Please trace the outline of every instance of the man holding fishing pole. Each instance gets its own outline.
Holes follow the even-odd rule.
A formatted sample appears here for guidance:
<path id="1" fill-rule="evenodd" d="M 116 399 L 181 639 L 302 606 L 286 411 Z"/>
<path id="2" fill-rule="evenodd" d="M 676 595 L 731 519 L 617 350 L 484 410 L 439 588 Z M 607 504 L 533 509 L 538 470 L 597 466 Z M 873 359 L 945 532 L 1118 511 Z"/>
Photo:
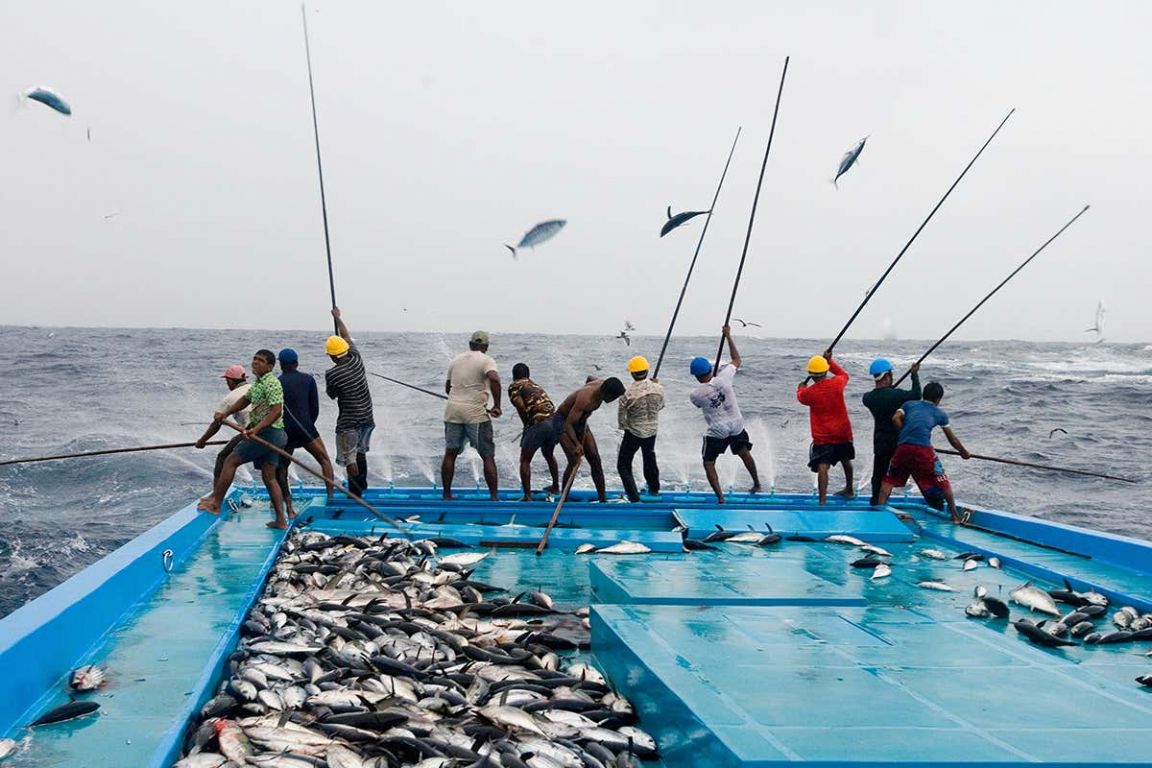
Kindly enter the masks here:
<path id="1" fill-rule="evenodd" d="M 224 463 L 220 476 L 216 481 L 212 498 L 199 504 L 198 509 L 214 514 L 219 514 L 221 504 L 233 481 L 237 469 L 243 464 L 251 462 L 260 472 L 271 501 L 275 519 L 267 523 L 268 527 L 287 529 L 280 486 L 275 472 L 281 458 L 273 448 L 251 439 L 254 435 L 275 448 L 282 449 L 287 441 L 282 415 L 284 398 L 281 384 L 274 374 L 275 356 L 270 350 L 262 349 L 255 353 L 251 365 L 256 381 L 249 386 L 248 391 L 214 420 L 219 422 L 251 406 L 251 411 L 246 428 L 241 434 L 243 439 Z"/>
<path id="2" fill-rule="evenodd" d="M 822 355 L 812 356 L 807 365 L 808 377 L 797 386 L 797 400 L 810 408 L 811 442 L 808 467 L 817 474 L 819 504 L 826 504 L 829 468 L 839 462 L 843 466 L 846 486 L 836 494 L 846 498 L 854 497 L 852 461 L 855 455 L 851 425 L 847 411 L 844 394 L 850 376 L 832 358 L 832 352 L 830 348 Z"/>
<path id="3" fill-rule="evenodd" d="M 583 386 L 565 398 L 552 417 L 553 428 L 559 436 L 559 442 L 566 455 L 567 465 L 564 474 L 564 491 L 569 490 L 579 462 L 586 456 L 599 502 L 607 502 L 605 479 L 601 459 L 593 433 L 587 425 L 588 417 L 604 403 L 614 402 L 624 394 L 626 388 L 617 377 L 611 377 L 602 381 L 593 377 Z"/>
<path id="4" fill-rule="evenodd" d="M 319 414 L 318 390 L 315 378 L 298 370 L 298 354 L 294 349 L 286 348 L 279 351 L 278 358 L 282 373 L 278 377 L 284 392 L 285 428 L 288 440 L 284 450 L 290 455 L 298 448 L 303 448 L 317 461 L 326 480 L 327 500 L 332 502 L 334 472 L 332 463 L 315 424 Z M 279 462 L 277 473 L 289 519 L 295 516 L 288 476 L 288 462 Z"/>
<path id="5" fill-rule="evenodd" d="M 521 419 L 523 426 L 521 435 L 520 474 L 522 493 L 521 501 L 531 501 L 531 462 L 536 452 L 541 451 L 551 474 L 552 484 L 544 490 L 551 494 L 560 493 L 558 467 L 553 451 L 559 438 L 551 423 L 555 407 L 545 390 L 531 379 L 529 367 L 524 363 L 517 363 L 512 370 L 513 381 L 508 388 L 508 397 Z"/>
<path id="6" fill-rule="evenodd" d="M 618 455 L 617 469 L 626 495 L 630 502 L 637 503 L 640 499 L 633 472 L 632 464 L 636 452 L 641 450 L 644 477 L 649 495 L 659 495 L 660 489 L 659 472 L 655 451 L 659 412 L 665 406 L 664 387 L 654 379 L 649 379 L 649 364 L 645 357 L 637 355 L 630 359 L 627 366 L 633 380 L 621 398 L 618 408 L 618 425 L 624 432 Z"/>
<path id="7" fill-rule="evenodd" d="M 487 354 L 490 338 L 486 331 L 475 331 L 469 341 L 469 351 L 457 355 L 450 363 L 445 384 L 445 392 L 448 396 L 444 415 L 445 449 L 441 470 L 444 500 L 455 499 L 452 493 L 456 459 L 467 443 L 472 445 L 482 459 L 484 476 L 492 501 L 498 500 L 498 479 L 491 419 L 501 416 L 501 385 L 496 362 Z M 493 399 L 492 409 L 487 408 L 489 391 Z"/>
<path id="8" fill-rule="evenodd" d="M 690 393 L 690 401 L 703 412 L 707 426 L 702 447 L 703 466 L 710 485 L 720 504 L 726 503 L 715 467 L 715 460 L 727 449 L 741 459 L 749 473 L 753 483 L 749 493 L 758 493 L 761 488 L 756 465 L 751 453 L 752 444 L 745 428 L 743 417 L 736 400 L 733 381 L 742 361 L 732 339 L 729 325 L 722 327 L 722 342 L 727 341 L 731 361 L 713 373 L 712 365 L 706 357 L 696 357 L 690 363 L 690 373 L 702 384 Z"/>
<path id="9" fill-rule="evenodd" d="M 326 352 L 335 364 L 325 372 L 326 394 L 338 403 L 338 415 L 335 427 L 337 450 L 337 462 L 346 468 L 348 491 L 359 498 L 368 487 L 366 454 L 370 449 L 370 441 L 374 426 L 374 411 L 363 360 L 343 320 L 339 308 L 333 306 L 331 313 L 336 322 L 337 335 L 330 336 L 326 342 Z"/>
<path id="10" fill-rule="evenodd" d="M 899 430 L 891 418 L 904 403 L 921 399 L 921 387 L 918 373 L 920 366 L 918 361 L 910 367 L 912 386 L 910 390 L 895 388 L 893 382 L 893 366 L 887 359 L 879 358 L 872 362 L 869 371 L 874 380 L 874 389 L 863 395 L 862 402 L 874 416 L 873 463 L 870 504 L 876 507 L 879 503 L 880 489 L 890 461 L 897 448 Z"/>
<path id="11" fill-rule="evenodd" d="M 218 432 L 221 427 L 221 420 L 226 412 L 247 393 L 250 385 L 243 365 L 236 364 L 227 368 L 222 376 L 229 390 L 217 407 L 212 421 L 195 444 L 196 449 L 203 449 Z M 225 462 L 242 439 L 242 435 L 236 434 L 219 452 L 216 457 L 213 475 L 213 489 L 218 480 Z M 242 424 L 247 422 L 250 409 L 239 411 L 238 418 Z M 207 503 L 213 498 L 211 493 L 198 500 L 202 503 Z"/>
<path id="12" fill-rule="evenodd" d="M 938 407 L 944 393 L 943 386 L 936 382 L 931 382 L 923 388 L 923 399 L 904 403 L 891 418 L 899 433 L 898 444 L 883 482 L 878 502 L 881 507 L 887 503 L 893 488 L 904 486 L 911 475 L 928 504 L 939 510 L 941 498 L 946 502 L 953 524 L 964 524 L 968 520 L 959 515 L 950 482 L 931 444 L 931 433 L 936 426 L 940 426 L 948 441 L 965 461 L 972 456 L 950 429 L 948 415 Z"/>

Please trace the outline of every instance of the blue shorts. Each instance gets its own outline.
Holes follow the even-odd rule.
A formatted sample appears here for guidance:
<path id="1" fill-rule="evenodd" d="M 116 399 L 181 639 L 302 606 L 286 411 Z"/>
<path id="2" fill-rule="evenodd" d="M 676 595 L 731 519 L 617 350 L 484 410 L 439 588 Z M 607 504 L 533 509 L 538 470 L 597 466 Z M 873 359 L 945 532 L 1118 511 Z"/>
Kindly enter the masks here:
<path id="1" fill-rule="evenodd" d="M 232 453 L 241 459 L 241 464 L 252 462 L 256 469 L 261 469 L 265 463 L 276 468 L 280 462 L 280 457 L 278 453 L 262 444 L 252 440 L 242 439 Z M 280 449 L 285 447 L 287 440 L 287 434 L 282 428 L 268 427 L 255 435 Z"/>

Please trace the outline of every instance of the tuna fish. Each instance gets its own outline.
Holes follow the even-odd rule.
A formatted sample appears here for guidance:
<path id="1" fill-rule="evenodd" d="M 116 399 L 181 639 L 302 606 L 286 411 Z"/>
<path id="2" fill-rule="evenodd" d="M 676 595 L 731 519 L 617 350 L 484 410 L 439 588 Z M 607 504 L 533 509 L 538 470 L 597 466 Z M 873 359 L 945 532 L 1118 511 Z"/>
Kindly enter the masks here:
<path id="1" fill-rule="evenodd" d="M 955 592 L 955 589 L 946 583 L 937 581 L 922 581 L 917 583 L 917 586 L 923 589 L 929 590 L 949 592 Z"/>
<path id="2" fill-rule="evenodd" d="M 36 720 L 29 725 L 33 727 L 69 721 L 95 713 L 100 707 L 99 703 L 92 701 L 70 701 L 47 711 Z"/>
<path id="3" fill-rule="evenodd" d="M 919 554 L 924 557 L 935 560 L 948 560 L 949 556 L 944 552 L 938 549 L 926 549 L 920 550 Z"/>
<path id="4" fill-rule="evenodd" d="M 871 580 L 877 580 L 885 578 L 891 575 L 892 569 L 887 563 L 880 563 L 875 567 L 871 576 Z"/>
<path id="5" fill-rule="evenodd" d="M 1033 586 L 1031 580 L 1009 592 L 1009 600 L 1027 608 L 1031 611 L 1036 611 L 1058 617 L 1061 615 L 1052 597 L 1045 591 Z"/>
<path id="6" fill-rule="evenodd" d="M 1021 619 L 1012 623 L 1018 632 L 1034 644 L 1046 647 L 1053 647 L 1076 646 L 1075 642 L 1064 640 L 1051 634 L 1029 620 Z"/>
<path id="7" fill-rule="evenodd" d="M 650 553 L 652 550 L 642 543 L 629 541 L 622 541 L 607 547 L 600 548 L 596 550 L 596 554 L 628 555 L 631 554 L 643 554 Z"/>
<path id="8" fill-rule="evenodd" d="M 861 139 L 857 145 L 845 153 L 840 163 L 835 177 L 833 180 L 834 187 L 838 188 L 838 179 L 843 175 L 857 162 L 868 138 L 867 136 Z"/>
<path id="9" fill-rule="evenodd" d="M 70 685 L 74 690 L 85 692 L 94 690 L 104 685 L 106 681 L 106 676 L 104 670 L 95 665 L 86 665 L 80 667 L 73 671 L 70 681 Z"/>

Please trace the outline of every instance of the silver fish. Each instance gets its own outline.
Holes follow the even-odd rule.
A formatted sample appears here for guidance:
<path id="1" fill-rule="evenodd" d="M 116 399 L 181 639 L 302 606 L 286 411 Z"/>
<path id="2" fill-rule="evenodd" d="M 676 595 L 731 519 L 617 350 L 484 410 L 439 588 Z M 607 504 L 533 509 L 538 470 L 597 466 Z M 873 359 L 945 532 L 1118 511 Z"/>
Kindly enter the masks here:
<path id="1" fill-rule="evenodd" d="M 952 592 L 956 590 L 946 583 L 937 581 L 922 581 L 917 583 L 917 586 L 923 589 L 938 591 Z"/>
<path id="2" fill-rule="evenodd" d="M 19 742 L 14 739 L 8 738 L 0 739 L 0 760 L 3 760 L 15 752 L 19 746 Z"/>
<path id="3" fill-rule="evenodd" d="M 1001 569 L 1002 565 L 1001 561 L 997 556 L 992 556 L 987 559 L 987 564 L 991 567 L 997 569 Z"/>
<path id="4" fill-rule="evenodd" d="M 881 563 L 873 569 L 873 572 L 871 576 L 871 580 L 878 580 L 890 576 L 892 572 L 891 567 L 885 563 Z"/>
<path id="5" fill-rule="evenodd" d="M 965 607 L 965 614 L 970 617 L 977 618 L 987 618 L 993 615 L 983 600 L 977 600 Z"/>
<path id="6" fill-rule="evenodd" d="M 474 565 L 490 555 L 487 551 L 482 553 L 464 552 L 450 555 L 440 558 L 441 564 L 446 564 L 457 565 L 463 567 Z"/>
<path id="7" fill-rule="evenodd" d="M 869 137 L 865 136 L 853 149 L 847 151 L 840 162 L 837 173 L 833 181 L 835 187 L 838 189 L 837 180 L 844 174 L 857 162 L 866 142 Z"/>
<path id="8" fill-rule="evenodd" d="M 962 567 L 962 571 L 968 571 L 976 569 L 978 566 L 978 562 L 974 560 L 965 560 Z"/>
<path id="9" fill-rule="evenodd" d="M 891 557 L 892 555 L 889 551 L 881 547 L 869 544 L 865 544 L 859 547 L 864 551 L 884 557 Z"/>
<path id="10" fill-rule="evenodd" d="M 596 554 L 612 554 L 617 555 L 640 554 L 650 553 L 652 550 L 642 543 L 629 541 L 622 541 L 607 547 L 596 549 Z"/>
<path id="11" fill-rule="evenodd" d="M 1027 608 L 1031 611 L 1037 611 L 1058 617 L 1062 615 L 1052 597 L 1045 591 L 1033 586 L 1031 580 L 1009 592 L 1009 600 Z"/>
<path id="12" fill-rule="evenodd" d="M 505 245 L 511 252 L 514 259 L 518 258 L 517 250 L 526 247 L 534 247 L 554 237 L 566 224 L 566 220 L 557 219 L 544 221 L 535 225 L 522 237 L 517 246 Z"/>
<path id="13" fill-rule="evenodd" d="M 938 549 L 925 549 L 918 552 L 922 556 L 931 559 L 944 561 L 950 559 L 948 554 Z"/>
<path id="14" fill-rule="evenodd" d="M 588 543 L 584 543 L 579 545 L 575 551 L 575 554 L 586 554 L 594 552 L 596 549 L 595 545 Z"/>
<path id="15" fill-rule="evenodd" d="M 824 540 L 825 542 L 849 545 L 859 547 L 867 546 L 867 543 L 850 535 L 836 534 L 828 536 Z"/>

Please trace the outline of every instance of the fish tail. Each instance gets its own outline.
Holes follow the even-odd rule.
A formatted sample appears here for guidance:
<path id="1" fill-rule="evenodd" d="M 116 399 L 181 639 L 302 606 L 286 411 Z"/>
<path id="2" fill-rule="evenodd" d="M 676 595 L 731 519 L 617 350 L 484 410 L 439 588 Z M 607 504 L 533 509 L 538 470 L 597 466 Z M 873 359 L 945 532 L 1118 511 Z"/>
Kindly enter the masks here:
<path id="1" fill-rule="evenodd" d="M 506 244 L 505 243 L 505 247 L 509 249 L 511 253 L 514 260 L 518 260 L 517 249 L 510 245 Z"/>

